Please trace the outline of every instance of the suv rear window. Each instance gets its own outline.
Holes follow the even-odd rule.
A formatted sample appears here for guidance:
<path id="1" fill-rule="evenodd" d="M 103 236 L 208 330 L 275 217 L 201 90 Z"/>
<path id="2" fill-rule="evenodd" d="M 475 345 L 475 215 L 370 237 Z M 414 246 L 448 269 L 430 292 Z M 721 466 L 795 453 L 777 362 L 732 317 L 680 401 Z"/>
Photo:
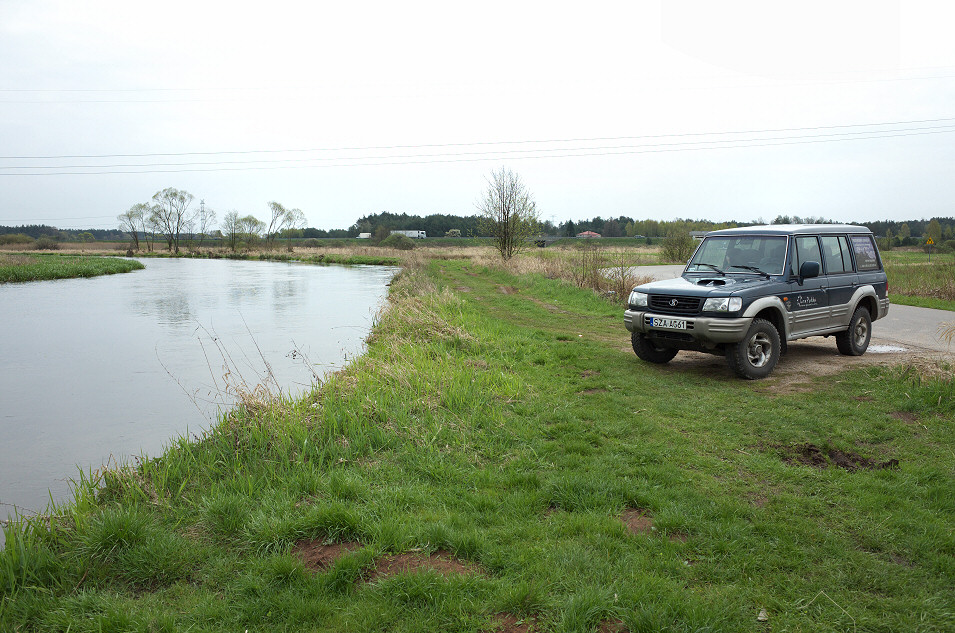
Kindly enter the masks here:
<path id="1" fill-rule="evenodd" d="M 881 268 L 874 242 L 872 236 L 866 235 L 853 235 L 851 238 L 852 248 L 854 252 L 858 271 L 862 272 L 879 270 Z"/>

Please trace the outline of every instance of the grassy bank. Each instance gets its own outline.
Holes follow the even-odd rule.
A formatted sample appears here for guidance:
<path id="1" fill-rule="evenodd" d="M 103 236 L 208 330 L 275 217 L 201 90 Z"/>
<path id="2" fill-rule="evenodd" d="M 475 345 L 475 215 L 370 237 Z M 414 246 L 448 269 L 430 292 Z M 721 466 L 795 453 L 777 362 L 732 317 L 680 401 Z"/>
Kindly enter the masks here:
<path id="1" fill-rule="evenodd" d="M 465 260 L 436 260 L 405 272 L 392 286 L 392 306 L 376 326 L 367 353 L 308 397 L 295 401 L 250 399 L 198 441 L 174 441 L 165 454 L 79 483 L 77 502 L 29 523 L 24 534 L 9 533 L 0 561 L 0 630 L 43 631 L 743 631 L 949 631 L 955 628 L 955 497 L 955 431 L 949 421 L 955 409 L 951 382 L 924 379 L 909 369 L 862 369 L 780 390 L 775 378 L 752 384 L 719 372 L 643 365 L 630 350 L 619 309 L 596 294 L 539 274 L 513 274 Z"/>
<path id="2" fill-rule="evenodd" d="M 144 268 L 140 262 L 108 257 L 23 254 L 0 253 L 0 282 L 19 282 L 95 276 L 128 272 Z"/>

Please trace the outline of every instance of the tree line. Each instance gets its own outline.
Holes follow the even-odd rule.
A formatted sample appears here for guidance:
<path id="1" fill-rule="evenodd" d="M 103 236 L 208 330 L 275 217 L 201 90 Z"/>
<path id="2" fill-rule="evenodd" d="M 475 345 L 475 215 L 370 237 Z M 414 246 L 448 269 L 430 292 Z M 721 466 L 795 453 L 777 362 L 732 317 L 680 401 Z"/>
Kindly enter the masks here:
<path id="1" fill-rule="evenodd" d="M 148 251 L 152 251 L 158 239 L 164 241 L 169 251 L 179 254 L 181 241 L 186 238 L 199 249 L 206 238 L 219 238 L 234 251 L 241 246 L 252 246 L 264 239 L 267 251 L 274 248 L 276 239 L 284 237 L 288 240 L 299 235 L 305 224 L 305 215 L 300 209 L 288 208 L 276 201 L 268 202 L 269 222 L 261 220 L 250 214 L 242 216 L 235 210 L 224 213 L 221 224 L 217 224 L 217 212 L 201 202 L 198 208 L 193 206 L 194 196 L 189 192 L 172 188 L 166 188 L 154 194 L 149 202 L 135 204 L 117 217 L 121 229 L 130 239 L 134 248 L 139 251 L 141 239 Z"/>

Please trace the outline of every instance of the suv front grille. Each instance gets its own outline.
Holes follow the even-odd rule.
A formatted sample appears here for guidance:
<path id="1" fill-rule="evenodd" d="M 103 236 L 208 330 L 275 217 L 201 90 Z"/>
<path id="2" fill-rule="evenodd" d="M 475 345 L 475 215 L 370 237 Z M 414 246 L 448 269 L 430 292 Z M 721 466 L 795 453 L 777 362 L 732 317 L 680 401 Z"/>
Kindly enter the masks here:
<path id="1" fill-rule="evenodd" d="M 691 297 L 671 295 L 649 295 L 649 306 L 655 313 L 678 315 L 690 315 L 699 313 L 702 303 L 702 299 L 698 297 Z"/>

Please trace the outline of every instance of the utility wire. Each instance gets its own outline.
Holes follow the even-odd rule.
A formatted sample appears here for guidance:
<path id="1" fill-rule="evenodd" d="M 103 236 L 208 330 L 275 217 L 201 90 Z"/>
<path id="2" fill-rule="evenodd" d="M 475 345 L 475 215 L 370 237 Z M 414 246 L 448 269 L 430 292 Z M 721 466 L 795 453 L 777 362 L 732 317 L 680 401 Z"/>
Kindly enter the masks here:
<path id="1" fill-rule="evenodd" d="M 355 167 L 475 162 L 498 160 L 502 157 L 496 152 L 493 156 L 471 155 L 455 158 L 431 158 L 415 160 L 384 160 L 378 157 L 360 158 L 345 158 L 336 160 L 353 162 L 332 162 L 321 164 L 297 165 L 249 165 L 237 167 L 224 167 L 173 169 L 147 169 L 125 170 L 0 173 L 0 176 L 98 175 L 168 173 L 293 169 L 334 167 Z M 584 150 L 567 150 L 573 153 L 559 154 L 535 154 L 508 156 L 508 160 L 607 156 L 654 153 L 746 148 L 879 139 L 955 132 L 955 128 L 949 130 L 874 135 L 862 137 L 795 140 L 776 142 L 749 142 L 741 144 L 703 147 L 665 147 L 596 152 Z M 100 169 L 92 165 L 89 169 Z M 380 162 L 367 162 L 371 160 L 377 160 Z"/>
<path id="2" fill-rule="evenodd" d="M 693 146 L 719 145 L 725 146 L 731 141 L 717 140 L 702 140 L 638 145 L 618 145 L 587 147 L 569 147 L 518 149 L 460 152 L 423 153 L 348 157 L 349 156 L 239 160 L 202 162 L 150 163 L 130 163 L 95 165 L 35 165 L 0 167 L 0 169 L 16 170 L 41 169 L 49 170 L 60 169 L 93 169 L 147 167 L 170 167 L 215 166 L 242 164 L 260 164 L 349 161 L 439 158 L 477 157 L 490 155 L 512 157 L 516 154 L 541 154 L 544 158 L 548 152 L 563 152 L 604 151 L 652 148 L 697 149 Z M 736 139 L 732 143 L 744 143 L 789 140 L 800 140 L 806 142 L 816 139 L 829 137 L 833 140 L 853 140 L 854 137 L 877 138 L 873 135 L 878 131 L 857 131 L 852 132 Z M 936 130 L 947 132 L 955 131 L 955 124 L 943 126 L 916 127 L 884 131 L 886 135 L 899 136 L 912 132 Z"/>
<path id="3" fill-rule="evenodd" d="M 652 139 L 761 134 L 771 134 L 789 132 L 802 132 L 869 127 L 904 126 L 931 123 L 955 123 L 955 117 L 887 122 L 787 128 L 776 128 L 736 131 L 702 132 L 648 135 L 532 140 L 500 141 L 485 141 L 462 143 L 368 146 L 325 148 L 247 150 L 167 153 L 112 154 L 0 156 L 0 160 L 44 160 L 67 159 L 128 158 L 193 156 L 236 155 L 252 154 L 363 151 L 418 149 L 504 145 L 626 141 Z"/>

